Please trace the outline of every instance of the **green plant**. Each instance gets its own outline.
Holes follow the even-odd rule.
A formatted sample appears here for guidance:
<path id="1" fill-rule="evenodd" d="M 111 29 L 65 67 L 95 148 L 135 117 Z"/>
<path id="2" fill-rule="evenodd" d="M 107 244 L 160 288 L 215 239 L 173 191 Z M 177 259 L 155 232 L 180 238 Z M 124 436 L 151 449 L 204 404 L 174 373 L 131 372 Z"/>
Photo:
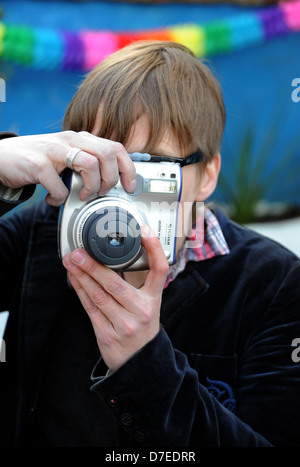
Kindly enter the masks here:
<path id="1" fill-rule="evenodd" d="M 299 173 L 296 166 L 291 163 L 299 149 L 299 137 L 290 142 L 284 153 L 278 159 L 279 161 L 270 171 L 268 162 L 271 160 L 273 147 L 276 141 L 276 137 L 280 134 L 280 119 L 278 119 L 268 128 L 270 128 L 260 146 L 259 152 L 254 157 L 254 144 L 256 140 L 253 125 L 248 125 L 237 152 L 236 160 L 230 168 L 232 182 L 221 172 L 219 179 L 219 185 L 225 196 L 232 210 L 231 218 L 242 225 L 257 220 L 257 207 L 259 202 L 265 199 L 270 191 L 276 183 L 294 183 Z"/>

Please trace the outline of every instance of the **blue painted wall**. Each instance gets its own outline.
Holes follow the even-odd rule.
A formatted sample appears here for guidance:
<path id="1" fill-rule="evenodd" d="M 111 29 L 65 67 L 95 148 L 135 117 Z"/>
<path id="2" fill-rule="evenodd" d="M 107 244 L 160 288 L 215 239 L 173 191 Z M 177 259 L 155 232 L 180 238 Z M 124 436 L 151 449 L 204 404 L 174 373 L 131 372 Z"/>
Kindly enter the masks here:
<path id="1" fill-rule="evenodd" d="M 300 34 L 295 34 L 263 44 L 261 46 L 221 56 L 210 57 L 222 85 L 227 109 L 227 126 L 223 141 L 222 154 L 223 162 L 222 173 L 231 185 L 235 184 L 235 166 L 238 160 L 239 152 L 246 130 L 251 127 L 253 134 L 253 147 L 251 155 L 251 164 L 255 165 L 261 149 L 268 135 L 272 134 L 272 144 L 269 148 L 262 176 L 262 180 L 267 182 L 271 175 L 272 182 L 265 195 L 266 200 L 300 204 L 300 104 L 292 101 L 291 96 L 293 89 L 291 85 L 293 79 L 300 76 L 299 58 L 300 42 Z M 141 30 L 191 22 L 200 23 L 204 21 L 231 15 L 240 11 L 239 7 L 229 6 L 206 6 L 194 4 L 158 4 L 152 5 L 111 2 L 82 2 L 20 1 L 9 0 L 1 2 L 4 12 L 4 20 L 8 23 L 21 23 L 34 26 L 60 28 L 77 30 L 82 29 Z M 1 129 L 14 131 L 20 134 L 29 134 L 59 131 L 64 112 L 83 75 L 76 72 L 42 71 L 16 66 L 11 63 L 1 63 L 0 74 L 6 81 L 6 103 L 0 103 L 0 115 Z M 213 198 L 226 202 L 226 193 L 218 188 Z"/>

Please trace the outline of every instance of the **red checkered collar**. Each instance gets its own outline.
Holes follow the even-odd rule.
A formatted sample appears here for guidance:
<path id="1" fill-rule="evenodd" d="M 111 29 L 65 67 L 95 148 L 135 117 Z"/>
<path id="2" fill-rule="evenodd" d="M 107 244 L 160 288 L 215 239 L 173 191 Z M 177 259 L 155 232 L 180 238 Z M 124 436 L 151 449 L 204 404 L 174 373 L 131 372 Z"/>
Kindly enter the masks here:
<path id="1" fill-rule="evenodd" d="M 165 288 L 176 278 L 178 274 L 184 270 L 188 261 L 204 261 L 220 255 L 225 255 L 229 253 L 229 249 L 226 241 L 218 221 L 216 217 L 209 208 L 205 207 L 204 212 L 197 217 L 196 225 L 192 228 L 190 236 L 186 240 L 183 247 L 177 257 L 175 265 L 170 266 L 165 285 Z"/>

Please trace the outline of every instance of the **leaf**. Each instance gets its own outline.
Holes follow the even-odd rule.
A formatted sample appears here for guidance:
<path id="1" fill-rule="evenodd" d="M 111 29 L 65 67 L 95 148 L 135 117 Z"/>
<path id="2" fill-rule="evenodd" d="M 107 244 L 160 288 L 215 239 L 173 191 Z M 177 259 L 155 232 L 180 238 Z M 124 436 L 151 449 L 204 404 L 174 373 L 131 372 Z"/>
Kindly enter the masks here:
<path id="1" fill-rule="evenodd" d="M 299 172 L 292 164 L 293 159 L 298 150 L 299 144 L 298 137 L 291 141 L 276 165 L 270 173 L 266 176 L 266 169 L 271 154 L 273 153 L 277 135 L 280 134 L 281 124 L 281 107 L 278 107 L 270 124 L 263 140 L 258 154 L 253 162 L 255 134 L 253 129 L 254 125 L 248 124 L 237 152 L 236 163 L 232 166 L 233 180 L 233 187 L 222 173 L 219 178 L 219 185 L 232 207 L 234 212 L 231 218 L 240 223 L 247 223 L 255 220 L 255 213 L 258 202 L 264 199 L 270 191 L 278 183 L 288 182 L 290 184 L 297 179 Z"/>

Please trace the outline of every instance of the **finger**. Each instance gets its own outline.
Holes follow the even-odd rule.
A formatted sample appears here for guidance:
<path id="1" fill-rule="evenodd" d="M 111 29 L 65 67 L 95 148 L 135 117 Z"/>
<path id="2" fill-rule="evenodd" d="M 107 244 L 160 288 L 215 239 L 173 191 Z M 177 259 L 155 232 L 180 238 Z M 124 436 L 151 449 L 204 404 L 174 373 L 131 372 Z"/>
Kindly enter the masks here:
<path id="1" fill-rule="evenodd" d="M 100 189 L 101 183 L 100 172 L 100 168 L 98 159 L 94 156 L 85 152 L 86 151 L 80 151 L 73 160 L 72 166 L 75 171 L 81 174 L 84 186 L 80 191 L 80 199 L 83 200 L 94 194 L 98 193 Z"/>
<path id="2" fill-rule="evenodd" d="M 123 315 L 119 313 L 119 318 L 116 322 L 116 324 L 100 309 L 95 305 L 85 290 L 73 276 L 69 274 L 70 281 L 74 288 L 84 309 L 85 309 L 89 317 L 94 330 L 97 341 L 102 357 L 109 368 L 113 371 L 121 365 L 144 344 L 138 343 L 138 347 L 128 347 L 124 341 L 124 337 L 132 336 L 132 330 L 135 327 L 125 322 Z"/>
<path id="3" fill-rule="evenodd" d="M 69 278 L 70 282 L 77 294 L 79 298 L 82 305 L 88 314 L 90 318 L 92 324 L 97 335 L 102 331 L 105 335 L 105 329 L 112 328 L 112 324 L 91 299 L 86 292 L 77 279 L 73 275 L 69 273 Z"/>
<path id="4" fill-rule="evenodd" d="M 80 132 L 72 136 L 70 140 L 70 144 L 81 148 L 85 151 L 97 157 L 101 166 L 101 170 L 105 172 L 101 174 L 102 183 L 101 192 L 106 191 L 117 183 L 120 173 L 122 185 L 127 192 L 133 192 L 136 187 L 136 172 L 134 164 L 123 145 L 120 143 L 102 138 L 87 132 Z M 117 159 L 117 164 L 115 165 L 115 159 Z"/>
<path id="5" fill-rule="evenodd" d="M 100 264 L 90 257 L 85 250 L 77 249 L 70 254 L 70 261 L 80 269 L 82 275 L 79 280 L 78 275 L 74 276 L 83 284 L 84 283 L 86 288 L 88 285 L 88 277 L 92 278 L 96 284 L 100 285 L 104 291 L 106 293 L 126 310 L 130 311 L 132 308 L 134 303 L 140 298 L 136 289 L 122 279 L 119 274 L 103 265 Z M 107 306 L 103 299 L 100 307 Z M 85 278 L 83 273 L 85 273 L 87 277 Z M 71 273 L 75 275 L 74 271 Z M 111 305 L 112 301 L 108 304 Z"/>
<path id="6" fill-rule="evenodd" d="M 95 284 L 92 285 L 92 280 L 82 280 L 82 277 L 76 277 L 77 275 L 76 270 L 73 270 L 71 274 L 69 271 L 69 278 L 70 282 L 80 299 L 83 305 L 89 314 L 98 313 L 100 310 L 95 302 L 89 292 L 91 290 L 95 287 Z"/>
<path id="7" fill-rule="evenodd" d="M 103 194 L 110 190 L 114 186 L 118 183 L 120 176 L 121 178 L 121 182 L 125 190 L 132 193 L 136 187 L 136 174 L 134 165 L 123 145 L 119 143 L 107 140 L 102 140 L 104 142 L 100 152 L 97 156 L 100 164 L 101 182 L 101 188 L 99 194 Z"/>
<path id="8" fill-rule="evenodd" d="M 128 329 L 128 317 L 130 323 L 132 320 L 133 314 L 129 312 L 119 303 L 98 283 L 88 274 L 75 265 L 71 260 L 71 255 L 66 255 L 63 260 L 64 265 L 72 276 L 72 282 L 71 282 L 83 305 L 89 314 L 93 314 L 99 310 L 113 326 L 117 333 L 123 333 L 126 328 Z M 132 307 L 132 299 L 130 304 Z"/>
<path id="9" fill-rule="evenodd" d="M 169 269 L 169 265 L 167 261 L 166 257 L 161 244 L 158 238 L 154 234 L 148 225 L 142 225 L 142 243 L 146 251 L 149 265 L 149 272 L 146 278 L 146 280 L 142 288 L 143 290 L 147 289 L 154 294 L 162 292 L 166 279 Z"/>
<path id="10" fill-rule="evenodd" d="M 48 191 L 46 198 L 47 203 L 53 206 L 58 206 L 64 203 L 65 200 L 68 195 L 68 190 L 61 179 L 57 172 L 51 163 L 49 163 L 44 167 L 40 170 L 37 181 L 39 183 Z"/>
<path id="11" fill-rule="evenodd" d="M 125 190 L 130 193 L 134 192 L 136 188 L 136 169 L 134 164 L 129 155 L 125 149 L 121 144 L 120 147 L 116 152 L 121 182 Z"/>
<path id="12" fill-rule="evenodd" d="M 111 189 L 118 183 L 119 179 L 119 172 L 117 160 L 116 155 L 111 153 L 105 154 L 102 153 L 99 157 L 100 171 L 101 181 L 100 185 L 100 189 L 98 192 L 99 195 L 103 195 Z"/>
<path id="13" fill-rule="evenodd" d="M 63 264 L 69 272 L 69 277 L 72 276 L 72 281 L 71 283 L 76 291 L 80 296 L 84 297 L 84 293 L 88 297 L 92 304 L 93 304 L 99 309 L 106 304 L 110 305 L 112 300 L 113 300 L 93 278 L 87 274 L 79 267 L 77 267 L 71 259 L 71 254 L 66 254 L 63 259 Z M 90 308 L 92 312 L 92 305 L 89 305 L 89 310 Z"/>

